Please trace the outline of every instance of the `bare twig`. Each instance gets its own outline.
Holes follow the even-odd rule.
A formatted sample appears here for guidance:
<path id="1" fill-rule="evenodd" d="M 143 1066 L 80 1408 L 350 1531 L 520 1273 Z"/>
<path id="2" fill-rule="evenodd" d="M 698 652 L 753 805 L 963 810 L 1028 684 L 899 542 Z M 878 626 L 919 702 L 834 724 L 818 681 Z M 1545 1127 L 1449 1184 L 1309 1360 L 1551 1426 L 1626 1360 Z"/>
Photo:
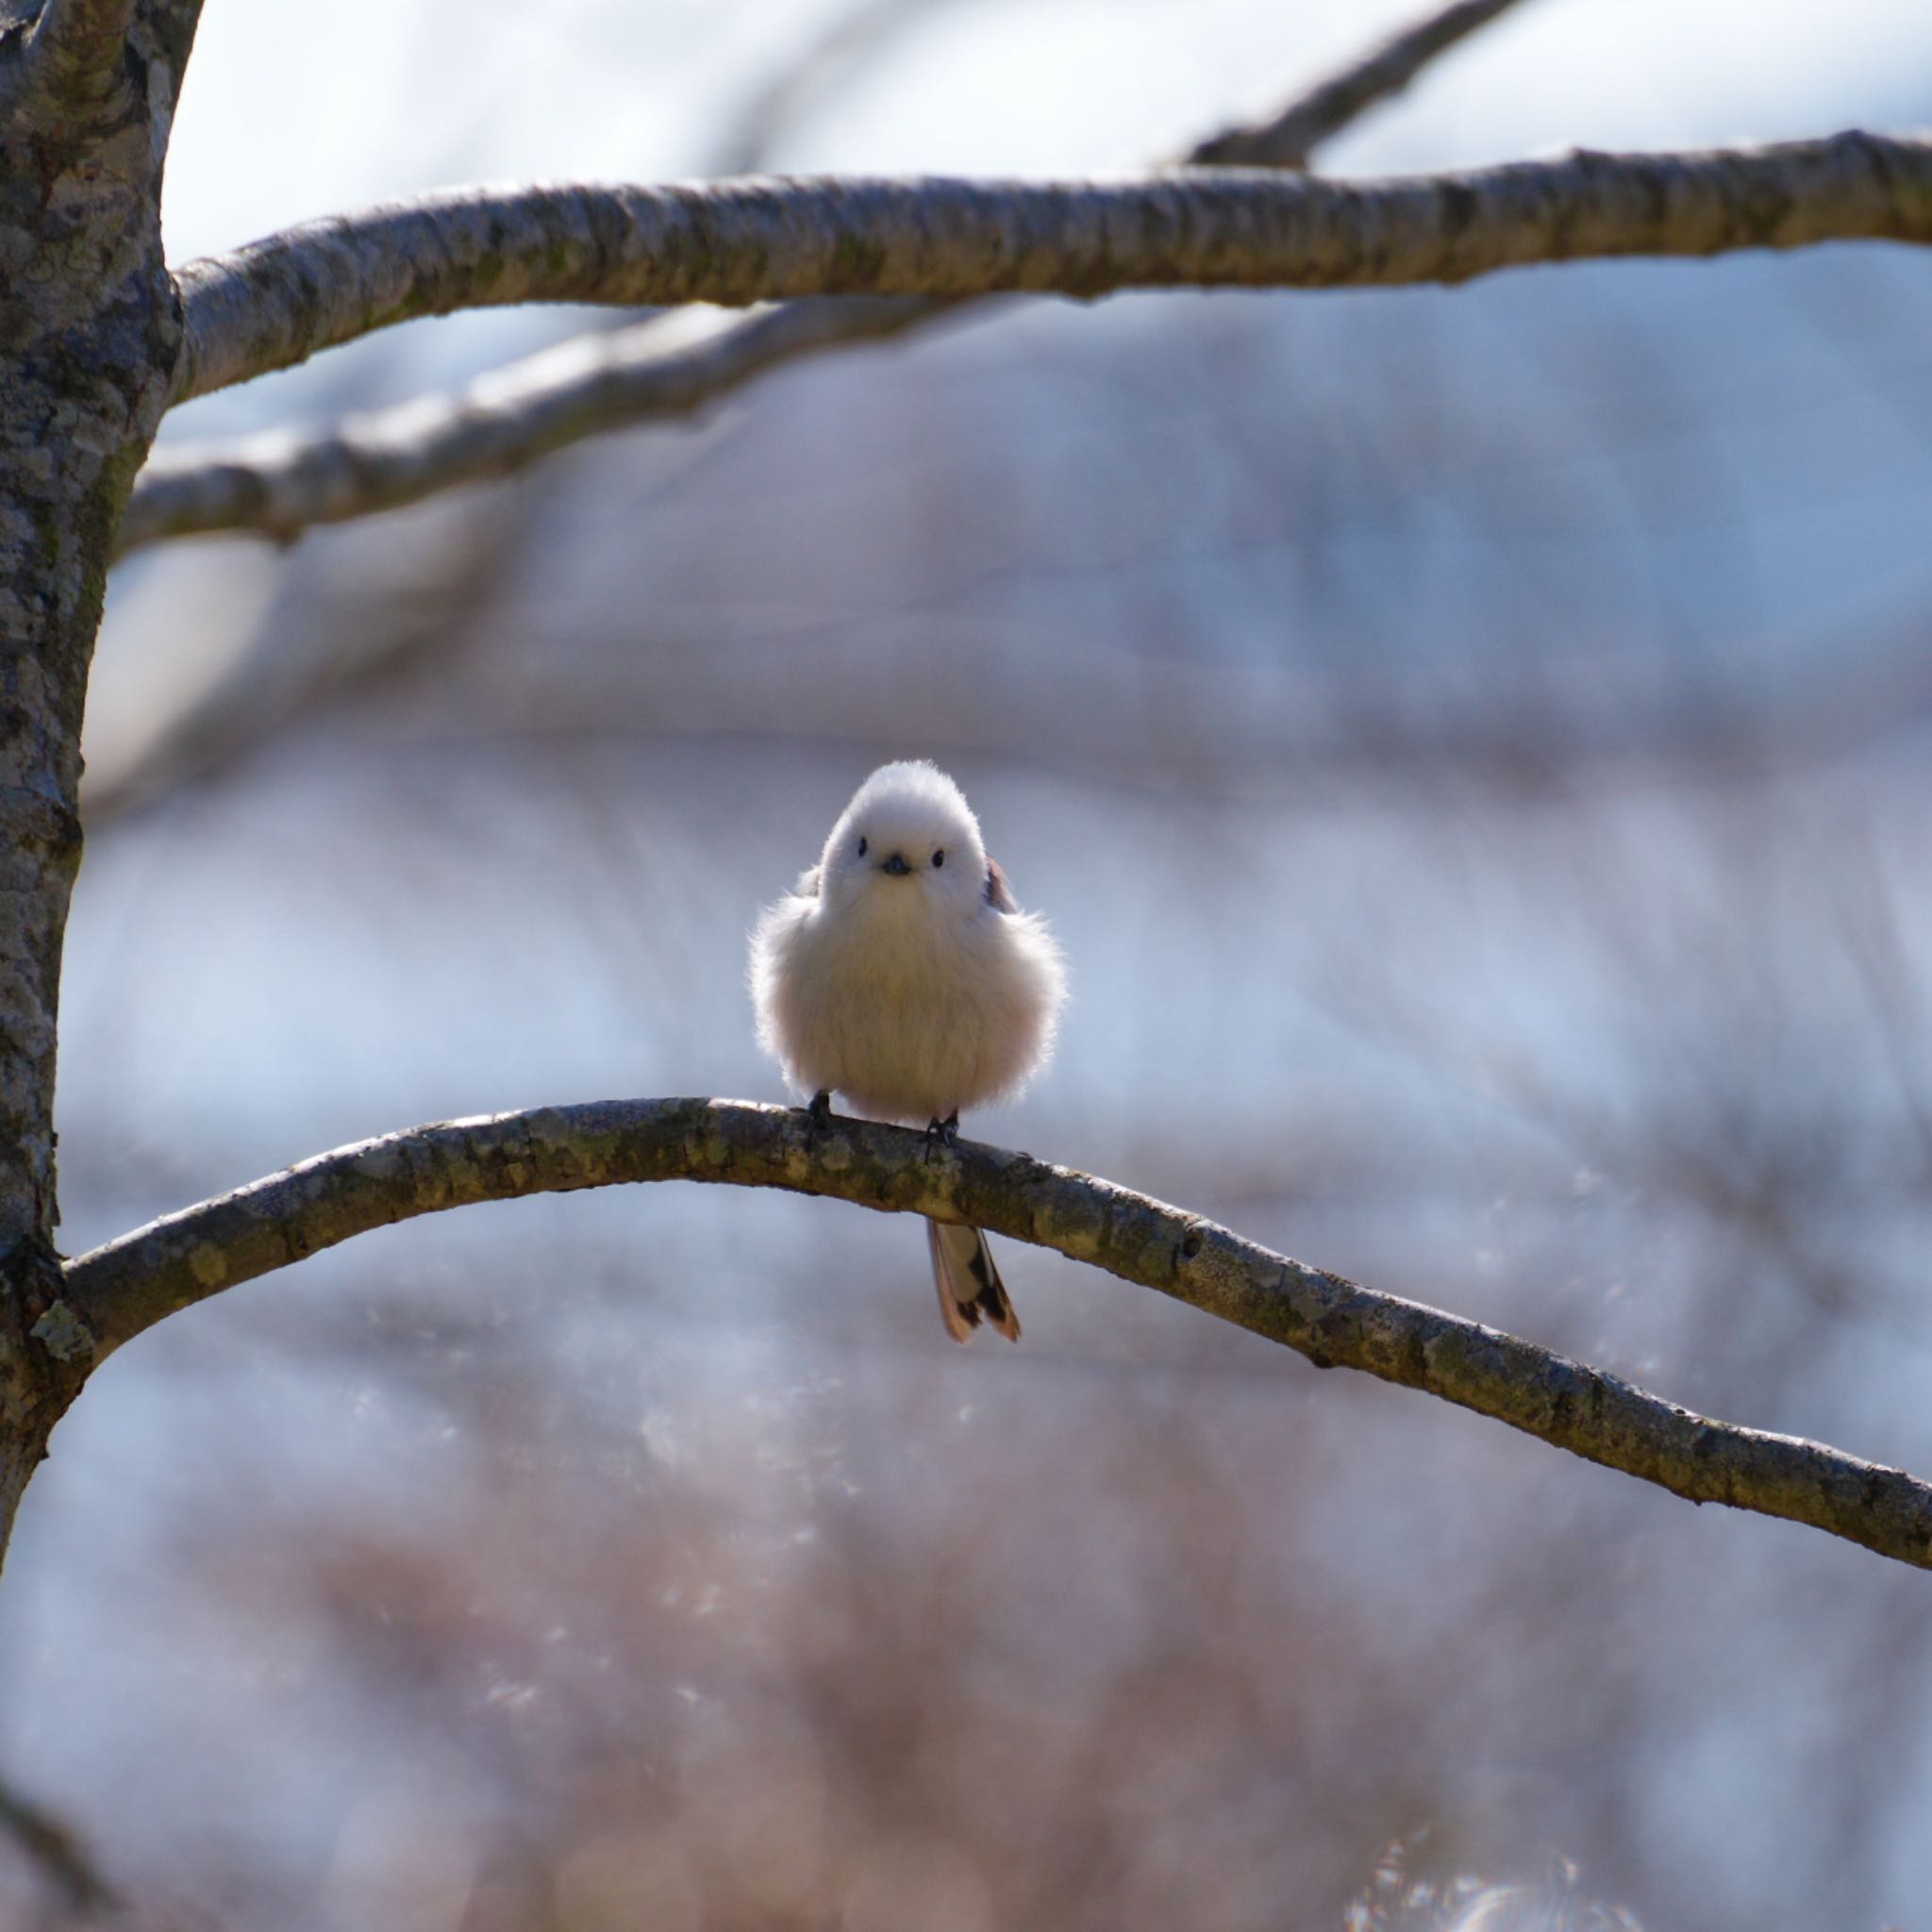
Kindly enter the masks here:
<path id="1" fill-rule="evenodd" d="M 723 1101 L 680 1099 L 590 1104 L 437 1124 L 349 1146 L 152 1224 L 68 1264 L 65 1291 L 35 1331 L 76 1361 L 96 1360 L 174 1311 L 381 1224 L 471 1203 L 631 1182 L 675 1179 L 775 1188 L 977 1225 L 1087 1261 L 1293 1348 L 1320 1366 L 1345 1366 L 1441 1397 L 1695 1502 L 1713 1501 L 1814 1526 L 1910 1565 L 1932 1568 L 1932 1485 L 1824 1445 L 1707 1419 L 1507 1333 L 1373 1291 L 1271 1252 L 1185 1211 L 1030 1157 L 965 1142 L 931 1162 L 921 1134 L 841 1118 L 821 1133 L 802 1111 Z"/>
<path id="2" fill-rule="evenodd" d="M 180 445 L 156 453 L 142 473 L 119 536 L 121 554 L 167 538 L 225 530 L 252 531 L 287 541 L 308 527 L 398 508 L 468 482 L 510 475 L 578 439 L 642 422 L 691 414 L 766 371 L 808 354 L 878 341 L 953 312 L 961 305 L 916 296 L 787 304 L 724 323 L 695 343 L 661 317 L 584 337 L 497 370 L 458 393 L 356 416 L 315 432 L 287 432 L 233 442 Z M 1466 3 L 1423 24 L 1369 56 L 1359 68 L 1298 97 L 1272 121 L 1217 135 L 1186 157 L 1188 165 L 1206 165 L 1232 140 L 1246 141 L 1245 159 L 1265 166 L 1275 149 L 1289 157 L 1280 165 L 1306 166 L 1308 152 L 1478 24 Z M 735 137 L 730 172 L 744 172 L 764 158 L 759 143 L 802 75 L 915 19 L 933 0 L 868 0 L 832 28 Z M 1278 129 L 1298 128 L 1291 155 Z M 1482 0 L 1492 15 L 1512 0 Z"/>
<path id="3" fill-rule="evenodd" d="M 0 1826 L 59 1895 L 71 1912 L 93 1916 L 120 1909 L 120 1896 L 101 1873 L 83 1840 L 61 1820 L 14 1788 L 10 1782 L 0 1780 Z"/>
<path id="4" fill-rule="evenodd" d="M 92 755 L 82 789 L 82 812 L 90 836 L 115 820 L 141 811 L 186 786 L 216 780 L 267 741 L 381 684 L 429 671 L 469 637 L 526 559 L 528 524 L 499 499 L 417 539 L 400 574 L 379 570 L 355 572 L 353 586 L 324 596 L 326 613 L 315 624 L 280 608 L 287 598 L 305 608 L 314 600 L 298 581 L 278 591 L 277 607 L 252 625 L 253 638 L 178 713 L 146 717 L 136 742 L 123 750 L 110 743 Z"/>
<path id="5" fill-rule="evenodd" d="M 301 226 L 181 272 L 186 334 L 173 397 L 177 402 L 248 379 L 404 320 L 472 308 L 540 301 L 741 306 L 812 294 L 970 296 L 1007 291 L 1091 297 L 1120 290 L 1191 287 L 1312 288 L 1453 283 L 1513 265 L 1631 255 L 1692 256 L 1858 238 L 1932 242 L 1932 142 L 1850 132 L 1823 140 L 1707 153 L 1612 156 L 1591 153 L 1458 174 L 1341 185 L 1301 176 L 1211 171 L 1120 183 L 996 183 L 950 180 L 760 180 L 654 188 L 564 186 L 449 192 Z"/>
<path id="6" fill-rule="evenodd" d="M 788 60 L 769 74 L 734 116 L 714 147 L 706 174 L 717 175 L 750 175 L 767 170 L 775 140 L 804 103 L 911 27 L 954 0 L 858 0 L 850 9 L 823 24 Z"/>
<path id="7" fill-rule="evenodd" d="M 1188 158 L 1195 165 L 1305 168 L 1313 150 L 1352 124 L 1370 108 L 1406 89 L 1425 65 L 1507 10 L 1518 0 L 1457 0 L 1421 19 L 1314 88 L 1269 122 L 1234 126 L 1199 145 Z"/>

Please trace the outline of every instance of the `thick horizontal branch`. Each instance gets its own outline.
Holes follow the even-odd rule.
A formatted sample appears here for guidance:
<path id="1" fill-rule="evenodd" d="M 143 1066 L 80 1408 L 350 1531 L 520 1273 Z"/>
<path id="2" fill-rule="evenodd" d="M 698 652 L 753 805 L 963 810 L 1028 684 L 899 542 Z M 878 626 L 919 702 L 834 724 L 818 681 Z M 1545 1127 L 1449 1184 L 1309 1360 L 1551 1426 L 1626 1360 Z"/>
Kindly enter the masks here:
<path id="1" fill-rule="evenodd" d="M 1932 143 L 1851 132 L 1820 141 L 1714 153 L 1617 156 L 1591 154 L 1453 175 L 1344 184 L 1297 175 L 1209 170 L 1116 183 L 765 179 L 656 188 L 565 186 L 450 192 L 306 225 L 181 271 L 187 333 L 174 393 L 177 402 L 263 374 L 398 322 L 468 308 L 541 301 L 654 306 L 700 302 L 737 307 L 809 294 L 918 295 L 954 299 L 1008 291 L 1091 297 L 1120 290 L 1188 287 L 1316 288 L 1454 282 L 1513 265 L 1631 255 L 1692 256 L 1847 239 L 1932 242 Z"/>
<path id="2" fill-rule="evenodd" d="M 1202 143 L 1190 158 L 1195 165 L 1305 167 L 1314 149 L 1357 120 L 1370 108 L 1406 89 L 1426 65 L 1517 4 L 1519 0 L 1457 0 L 1420 19 L 1308 92 L 1270 121 L 1236 126 Z"/>
<path id="3" fill-rule="evenodd" d="M 324 428 L 158 451 L 139 478 L 118 539 L 120 555 L 170 537 L 247 530 L 288 541 L 308 527 L 396 508 L 464 484 L 512 474 L 576 441 L 641 422 L 691 415 L 769 370 L 809 354 L 880 340 L 958 310 L 959 304 L 913 296 L 785 302 L 724 324 L 696 342 L 681 337 L 661 317 L 584 336 L 493 372 L 460 391 L 351 417 Z M 1208 165 L 1223 155 L 1247 165 L 1305 167 L 1312 147 L 1339 132 L 1375 101 L 1407 83 L 1425 63 L 1516 0 L 1457 0 L 1262 123 L 1228 129 L 1191 150 L 1184 165 Z M 905 0 L 878 0 L 832 30 L 838 46 L 907 18 Z"/>
<path id="4" fill-rule="evenodd" d="M 625 1183 L 678 1179 L 780 1189 L 975 1224 L 1089 1262 L 1293 1348 L 1321 1366 L 1344 1366 L 1428 1392 L 1696 1502 L 1710 1501 L 1808 1524 L 1908 1564 L 1932 1568 L 1932 1485 L 1824 1445 L 1714 1421 L 1498 1330 L 1367 1289 L 1267 1250 L 1185 1211 L 1026 1156 L 965 1142 L 932 1158 L 922 1134 L 842 1118 L 816 1133 L 804 1112 L 732 1102 L 683 1099 L 591 1104 L 441 1124 L 350 1146 L 153 1224 L 67 1264 L 67 1291 L 36 1330 L 57 1350 L 97 1359 L 174 1311 L 378 1225 L 471 1203 Z"/>

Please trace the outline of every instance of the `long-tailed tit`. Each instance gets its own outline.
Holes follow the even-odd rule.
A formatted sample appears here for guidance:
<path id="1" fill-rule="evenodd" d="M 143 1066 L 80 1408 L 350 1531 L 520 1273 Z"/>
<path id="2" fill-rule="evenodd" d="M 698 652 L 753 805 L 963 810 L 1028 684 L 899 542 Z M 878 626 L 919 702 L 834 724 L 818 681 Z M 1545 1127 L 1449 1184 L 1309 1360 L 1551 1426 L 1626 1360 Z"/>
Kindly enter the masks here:
<path id="1" fill-rule="evenodd" d="M 865 781 L 832 829 L 820 862 L 762 916 L 752 936 L 750 974 L 760 1041 L 823 1120 L 836 1091 L 862 1114 L 919 1125 L 948 1141 L 956 1135 L 959 1111 L 1015 1095 L 1049 1055 L 1066 986 L 1060 949 L 1039 916 L 1020 911 L 1001 867 L 986 854 L 977 822 L 957 784 L 929 762 L 905 760 L 881 767 Z M 983 1234 L 974 1228 L 928 1222 L 929 1247 L 941 1313 L 949 1335 L 964 1343 L 982 1319 L 1016 1342 L 1021 1329 Z"/>

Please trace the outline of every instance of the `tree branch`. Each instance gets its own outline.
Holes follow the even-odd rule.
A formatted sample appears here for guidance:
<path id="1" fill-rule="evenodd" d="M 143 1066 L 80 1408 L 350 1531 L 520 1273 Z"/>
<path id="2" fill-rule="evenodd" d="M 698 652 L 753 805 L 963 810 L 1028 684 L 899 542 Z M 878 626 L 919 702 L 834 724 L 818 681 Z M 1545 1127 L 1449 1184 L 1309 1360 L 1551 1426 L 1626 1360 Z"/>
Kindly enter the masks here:
<path id="1" fill-rule="evenodd" d="M 709 175 L 737 175 L 767 172 L 775 142 L 805 103 L 947 4 L 951 0 L 857 0 L 850 9 L 822 22 L 788 59 L 767 75 L 712 145 L 702 172 Z"/>
<path id="2" fill-rule="evenodd" d="M 81 122 L 90 132 L 106 116 L 124 82 L 128 40 L 140 0 L 45 0 L 25 46 L 26 80 L 30 99 L 44 103 L 66 125 L 66 133 L 82 132 L 72 124 Z"/>
<path id="3" fill-rule="evenodd" d="M 469 482 L 513 474 L 576 440 L 647 420 L 690 415 L 762 373 L 804 355 L 880 340 L 955 311 L 957 304 L 914 296 L 783 304 L 725 324 L 696 343 L 679 339 L 659 316 L 614 331 L 596 331 L 498 370 L 457 393 L 351 417 L 314 433 L 281 433 L 227 443 L 190 444 L 156 454 L 142 473 L 119 537 L 118 555 L 170 538 L 226 530 L 252 531 L 289 541 L 307 527 L 398 508 Z M 1424 63 L 1515 0 L 1459 0 L 1261 124 L 1224 132 L 1192 149 L 1183 165 L 1207 165 L 1236 142 L 1250 164 L 1305 167 L 1309 150 L 1386 94 L 1407 83 Z M 824 55 L 905 23 L 931 0 L 869 0 L 815 45 L 804 67 L 814 71 Z M 799 69 L 788 69 L 775 98 L 798 85 Z M 770 99 L 749 125 L 768 127 Z"/>
<path id="4" fill-rule="evenodd" d="M 65 1292 L 36 1331 L 70 1358 L 97 1360 L 172 1312 L 380 1224 L 472 1203 L 624 1183 L 678 1179 L 780 1189 L 977 1225 L 1090 1262 L 1294 1349 L 1320 1366 L 1345 1366 L 1438 1396 L 1695 1502 L 1713 1501 L 1810 1525 L 1910 1565 L 1932 1568 L 1932 1485 L 1820 1444 L 1710 1420 L 1507 1334 L 1371 1290 L 1277 1255 L 1185 1211 L 1024 1155 L 964 1142 L 930 1160 L 923 1135 L 845 1118 L 817 1133 L 804 1111 L 698 1098 L 571 1106 L 429 1125 L 341 1149 L 142 1228 L 67 1264 Z"/>
<path id="5" fill-rule="evenodd" d="M 346 419 L 318 434 L 278 432 L 228 444 L 158 451 L 142 474 L 119 532 L 117 556 L 175 536 L 249 529 L 287 541 L 311 525 L 339 522 L 414 503 L 461 483 L 511 475 L 574 441 L 629 422 L 686 415 L 764 371 L 810 352 L 893 336 L 951 306 L 904 297 L 783 304 L 681 341 L 683 318 L 659 316 L 613 332 L 593 331 L 492 372 L 461 391 Z"/>
<path id="6" fill-rule="evenodd" d="M 1459 174 L 1348 184 L 1229 170 L 1113 184 L 769 179 L 654 188 L 564 186 L 453 192 L 298 227 L 181 272 L 187 334 L 173 400 L 208 393 L 404 320 L 477 307 L 547 300 L 647 306 L 704 302 L 735 307 L 815 293 L 964 297 L 1008 291 L 1088 297 L 1130 288 L 1387 286 L 1451 282 L 1526 263 L 1640 255 L 1688 256 L 1858 238 L 1932 242 L 1932 142 L 1850 132 L 1824 140 L 1710 153 L 1616 156 L 1591 153 Z"/>
<path id="7" fill-rule="evenodd" d="M 99 141 L 125 141 L 138 127 L 142 135 L 133 150 L 153 165 L 165 153 L 201 8 L 201 0 L 45 0 L 21 45 L 20 67 L 6 79 L 7 101 L 33 127 L 49 152 L 75 152 Z"/>
<path id="8" fill-rule="evenodd" d="M 143 726 L 110 733 L 91 753 L 80 807 L 89 839 L 117 819 L 142 811 L 182 789 L 218 781 L 283 731 L 313 723 L 386 682 L 441 675 L 527 562 L 532 527 L 514 502 L 498 497 L 416 537 L 400 575 L 379 569 L 357 571 L 352 585 L 288 587 L 248 624 L 247 641 L 232 651 L 177 712 L 148 716 Z M 303 609 L 299 617 L 284 607 L 291 598 Z"/>
<path id="9" fill-rule="evenodd" d="M 83 1840 L 56 1815 L 27 1797 L 6 1780 L 0 1780 L 0 1829 L 9 1836 L 48 1884 L 57 1890 L 71 1910 L 85 1917 L 118 1911 L 123 1901 L 102 1874 Z"/>
<path id="10" fill-rule="evenodd" d="M 1234 126 L 1199 145 L 1189 158 L 1194 165 L 1254 166 L 1304 169 L 1314 149 L 1357 119 L 1368 108 L 1406 89 L 1426 64 L 1517 4 L 1517 0 L 1457 0 L 1418 21 L 1310 91 L 1268 123 Z"/>

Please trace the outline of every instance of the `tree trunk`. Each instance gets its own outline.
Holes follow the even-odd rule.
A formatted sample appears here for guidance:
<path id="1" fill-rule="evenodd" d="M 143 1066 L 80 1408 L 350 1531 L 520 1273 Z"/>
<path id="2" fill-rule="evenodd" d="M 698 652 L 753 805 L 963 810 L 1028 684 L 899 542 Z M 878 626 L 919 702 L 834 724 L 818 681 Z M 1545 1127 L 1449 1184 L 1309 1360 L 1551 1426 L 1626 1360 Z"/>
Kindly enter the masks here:
<path id="1" fill-rule="evenodd" d="M 53 1121 L 58 987 L 64 924 L 81 853 L 79 742 L 86 688 L 115 529 L 163 409 L 181 336 L 179 303 L 163 258 L 158 213 L 162 158 L 192 15 L 161 8 L 136 23 L 108 0 L 51 0 L 33 27 L 0 25 L 0 1554 L 24 1486 L 92 1362 L 90 1340 L 65 1311 L 53 1240 L 58 1216 Z"/>

